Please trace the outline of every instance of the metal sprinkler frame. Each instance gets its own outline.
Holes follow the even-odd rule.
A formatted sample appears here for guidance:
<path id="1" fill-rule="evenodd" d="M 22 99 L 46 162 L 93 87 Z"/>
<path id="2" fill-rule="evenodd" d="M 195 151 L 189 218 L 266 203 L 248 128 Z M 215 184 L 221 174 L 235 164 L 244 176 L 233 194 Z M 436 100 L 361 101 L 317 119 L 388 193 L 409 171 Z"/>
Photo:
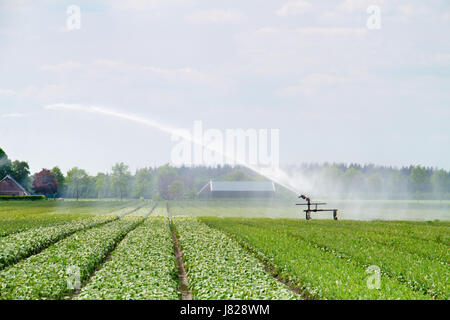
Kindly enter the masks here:
<path id="1" fill-rule="evenodd" d="M 339 209 L 321 209 L 317 207 L 319 206 L 326 205 L 326 203 L 324 202 L 320 202 L 312 203 L 310 198 L 302 194 L 298 197 L 306 201 L 306 203 L 297 203 L 295 204 L 301 206 L 306 205 L 308 209 L 302 210 L 305 212 L 306 216 L 306 220 L 311 220 L 311 212 L 323 212 L 327 211 L 329 212 L 333 212 L 333 218 L 334 220 L 338 220 L 337 214 L 338 210 Z M 312 209 L 311 206 L 316 206 Z"/>

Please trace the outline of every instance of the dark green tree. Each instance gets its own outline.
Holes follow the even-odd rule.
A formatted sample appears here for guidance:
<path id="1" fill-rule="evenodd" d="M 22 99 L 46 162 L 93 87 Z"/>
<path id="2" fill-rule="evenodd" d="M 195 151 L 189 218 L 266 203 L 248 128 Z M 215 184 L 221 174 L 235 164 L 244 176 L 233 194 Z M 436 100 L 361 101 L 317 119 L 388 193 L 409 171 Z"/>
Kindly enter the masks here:
<path id="1" fill-rule="evenodd" d="M 66 180 L 64 175 L 58 166 L 55 166 L 51 171 L 54 175 L 58 184 L 58 189 L 57 196 L 61 197 L 62 196 L 63 196 L 65 189 L 65 182 Z"/>
<path id="2" fill-rule="evenodd" d="M 80 189 L 85 186 L 86 182 L 88 178 L 88 175 L 85 170 L 75 167 L 73 168 L 67 172 L 67 176 L 66 180 L 67 182 L 67 186 L 71 189 L 73 193 L 75 193 L 77 201 L 78 201 L 80 194 Z"/>
<path id="3" fill-rule="evenodd" d="M 112 176 L 111 174 L 113 188 L 119 192 L 120 197 L 121 201 L 125 195 L 126 196 L 127 195 L 130 183 L 131 175 L 129 171 L 128 170 L 129 167 L 123 163 L 119 163 L 115 165 L 114 165 L 112 169 Z"/>
<path id="4" fill-rule="evenodd" d="M 432 174 L 432 175 L 430 179 L 434 191 L 440 200 L 442 200 L 443 196 L 443 194 L 447 191 L 450 186 L 450 175 L 445 170 L 441 169 L 436 171 Z"/>
<path id="5" fill-rule="evenodd" d="M 226 181 L 255 181 L 255 178 L 251 176 L 242 170 L 240 169 L 234 169 L 233 171 L 228 174 L 224 176 L 223 180 Z"/>
<path id="6" fill-rule="evenodd" d="M 168 189 L 168 199 L 171 200 L 181 199 L 183 197 L 184 193 L 184 185 L 183 181 L 178 180 L 174 180 L 170 185 Z"/>
<path id="7" fill-rule="evenodd" d="M 425 169 L 419 165 L 413 168 L 409 177 L 413 190 L 417 193 L 421 193 L 425 191 L 428 178 L 427 177 L 427 173 Z"/>
<path id="8" fill-rule="evenodd" d="M 158 177 L 158 187 L 159 195 L 164 199 L 169 199 L 169 195 L 168 192 L 170 184 L 177 178 L 177 171 L 172 167 L 168 164 L 165 165 L 160 167 L 159 166 L 157 173 Z"/>
<path id="9" fill-rule="evenodd" d="M 135 180 L 133 196 L 137 198 L 151 198 L 152 188 L 152 174 L 151 170 L 147 168 L 137 170 L 135 177 Z"/>
<path id="10" fill-rule="evenodd" d="M 30 176 L 29 178 L 30 173 L 29 169 L 29 165 L 28 163 L 24 161 L 20 161 L 16 160 L 17 161 L 12 162 L 11 169 L 11 176 L 23 186 L 26 188 L 29 188 L 30 180 Z"/>
<path id="11" fill-rule="evenodd" d="M 11 162 L 8 158 L 7 154 L 5 153 L 3 149 L 0 148 L 0 180 L 4 178 L 6 175 L 11 174 Z"/>

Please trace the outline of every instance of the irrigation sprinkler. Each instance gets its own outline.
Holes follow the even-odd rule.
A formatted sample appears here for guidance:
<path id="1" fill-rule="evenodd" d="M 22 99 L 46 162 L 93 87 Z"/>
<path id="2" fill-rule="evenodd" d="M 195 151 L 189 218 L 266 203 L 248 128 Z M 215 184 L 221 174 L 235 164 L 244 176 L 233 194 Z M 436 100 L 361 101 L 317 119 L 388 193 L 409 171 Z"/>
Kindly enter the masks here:
<path id="1" fill-rule="evenodd" d="M 333 218 L 334 220 L 338 220 L 337 215 L 338 209 L 328 209 L 318 208 L 318 206 L 326 205 L 326 203 L 324 202 L 311 202 L 310 198 L 304 195 L 300 195 L 299 198 L 303 199 L 307 202 L 305 203 L 296 203 L 296 205 L 304 206 L 305 204 L 307 207 L 307 209 L 303 210 L 305 212 L 306 216 L 306 220 L 311 220 L 311 212 L 325 212 L 323 211 L 333 212 Z M 310 207 L 314 205 L 314 208 Z"/>

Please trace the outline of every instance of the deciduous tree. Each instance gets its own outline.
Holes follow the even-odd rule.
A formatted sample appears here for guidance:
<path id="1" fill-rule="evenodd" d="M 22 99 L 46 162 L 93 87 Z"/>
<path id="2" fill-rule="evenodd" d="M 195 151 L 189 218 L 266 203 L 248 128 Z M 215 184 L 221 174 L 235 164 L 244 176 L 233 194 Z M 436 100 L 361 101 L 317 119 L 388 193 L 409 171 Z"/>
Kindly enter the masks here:
<path id="1" fill-rule="evenodd" d="M 158 188 L 160 196 L 165 199 L 169 199 L 168 190 L 171 183 L 176 179 L 177 175 L 177 173 L 175 169 L 168 164 L 165 165 L 160 167 L 159 167 L 157 172 L 158 174 Z"/>
<path id="2" fill-rule="evenodd" d="M 151 197 L 152 185 L 152 173 L 150 169 L 148 168 L 144 168 L 136 171 L 135 180 L 134 191 L 133 195 L 138 198 L 149 198 Z"/>
<path id="3" fill-rule="evenodd" d="M 450 176 L 445 170 L 441 169 L 436 171 L 432 174 L 432 175 L 430 180 L 433 187 L 434 192 L 436 193 L 441 201 L 443 195 L 449 187 L 450 185 Z"/>
<path id="4" fill-rule="evenodd" d="M 29 169 L 29 165 L 28 163 L 24 161 L 20 161 L 16 160 L 17 161 L 12 162 L 11 169 L 11 176 L 23 186 L 25 187 L 29 186 L 29 177 L 30 173 Z"/>
<path id="5" fill-rule="evenodd" d="M 171 200 L 180 199 L 183 197 L 184 193 L 184 185 L 183 181 L 178 180 L 174 180 L 170 185 L 168 189 L 168 198 Z"/>
<path id="6" fill-rule="evenodd" d="M 55 198 L 58 188 L 58 184 L 56 180 L 55 175 L 50 171 L 46 169 L 43 169 L 42 171 L 35 175 L 32 185 L 32 188 L 35 193 L 48 195 L 46 194 L 52 194 L 54 198 Z"/>
<path id="7" fill-rule="evenodd" d="M 76 193 L 76 197 L 77 201 L 79 200 L 80 188 L 86 181 L 88 175 L 85 170 L 75 167 L 73 168 L 67 172 L 67 185 Z"/>
<path id="8" fill-rule="evenodd" d="M 54 175 L 58 184 L 58 195 L 61 196 L 64 194 L 65 182 L 66 182 L 64 174 L 62 172 L 58 166 L 55 166 L 51 171 Z"/>
<path id="9" fill-rule="evenodd" d="M 111 175 L 113 188 L 118 191 L 120 195 L 120 196 L 121 201 L 126 194 L 127 194 L 129 186 L 131 175 L 129 171 L 128 170 L 129 167 L 123 163 L 119 163 L 115 165 L 114 165 L 112 169 L 112 177 Z"/>

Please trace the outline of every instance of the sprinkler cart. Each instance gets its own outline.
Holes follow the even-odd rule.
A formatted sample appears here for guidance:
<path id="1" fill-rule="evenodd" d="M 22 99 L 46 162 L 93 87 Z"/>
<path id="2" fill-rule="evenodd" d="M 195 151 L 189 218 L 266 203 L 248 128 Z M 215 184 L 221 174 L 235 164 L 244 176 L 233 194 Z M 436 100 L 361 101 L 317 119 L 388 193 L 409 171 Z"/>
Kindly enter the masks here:
<path id="1" fill-rule="evenodd" d="M 311 202 L 310 198 L 304 195 L 300 195 L 299 198 L 303 199 L 307 202 L 305 203 L 298 203 L 295 205 L 301 205 L 299 206 L 306 205 L 308 209 L 303 210 L 306 214 L 306 220 L 311 220 L 311 212 L 319 212 L 326 211 L 333 212 L 333 219 L 338 221 L 337 214 L 338 209 L 322 209 L 318 208 L 318 206 L 325 205 L 327 204 L 323 202 L 311 203 Z M 312 209 L 311 206 L 316 206 Z"/>

